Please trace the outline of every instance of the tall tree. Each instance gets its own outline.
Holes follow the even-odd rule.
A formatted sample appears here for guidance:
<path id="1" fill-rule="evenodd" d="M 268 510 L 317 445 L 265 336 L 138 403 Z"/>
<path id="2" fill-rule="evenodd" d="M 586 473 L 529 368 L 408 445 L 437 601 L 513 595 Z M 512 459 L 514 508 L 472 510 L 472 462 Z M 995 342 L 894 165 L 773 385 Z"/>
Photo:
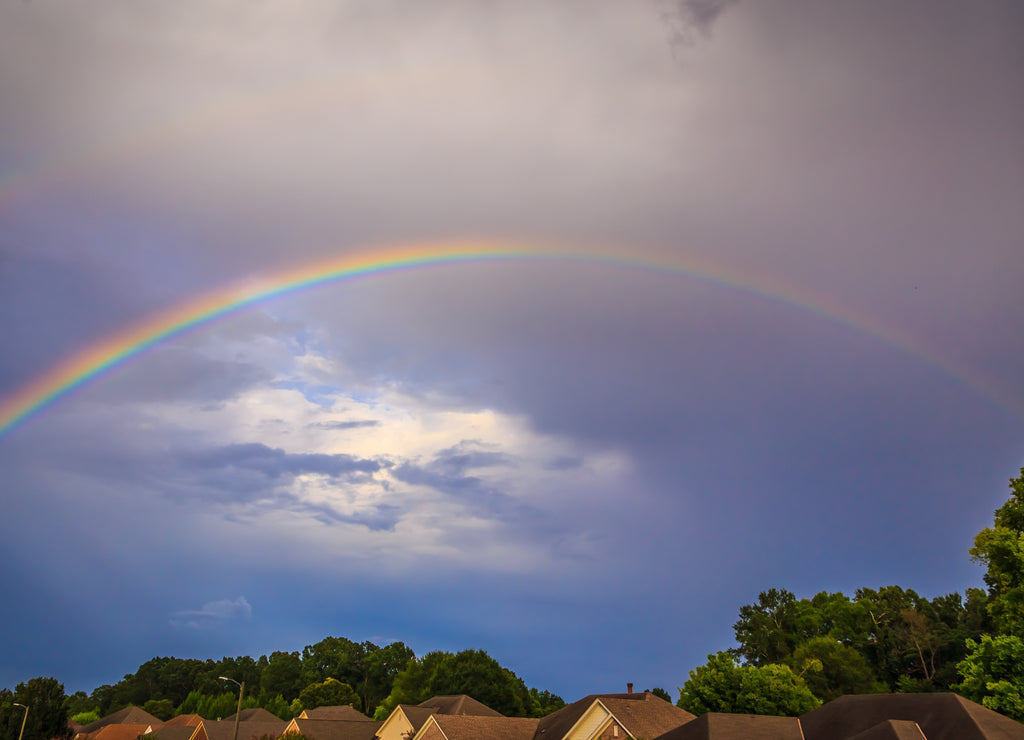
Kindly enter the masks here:
<path id="1" fill-rule="evenodd" d="M 6 737 L 17 738 L 24 720 L 23 740 L 69 740 L 72 734 L 68 724 L 68 716 L 64 686 L 54 678 L 38 677 L 17 685 L 13 693 L 6 690 L 0 694 L 0 732 Z M 28 707 L 27 715 L 22 707 Z"/>
<path id="2" fill-rule="evenodd" d="M 797 716 L 812 710 L 821 704 L 801 678 L 786 665 L 768 664 L 762 666 L 740 665 L 729 651 L 708 655 L 708 663 L 691 670 L 688 679 L 679 690 L 680 696 L 677 705 L 695 714 L 710 712 L 741 713 L 788 716 Z"/>
<path id="3" fill-rule="evenodd" d="M 988 608 L 996 630 L 1003 634 L 1024 634 L 1024 467 L 1019 478 L 1010 479 L 1011 496 L 995 513 L 993 526 L 984 529 L 976 535 L 973 546 L 969 551 L 972 559 L 986 566 L 985 582 L 988 587 L 990 598 Z"/>
<path id="4" fill-rule="evenodd" d="M 966 658 L 957 666 L 964 680 L 953 688 L 965 697 L 1019 721 L 1024 721 L 1024 641 L 1018 635 L 998 635 L 994 637 L 986 635 L 979 641 L 967 640 L 967 646 L 970 651 Z"/>

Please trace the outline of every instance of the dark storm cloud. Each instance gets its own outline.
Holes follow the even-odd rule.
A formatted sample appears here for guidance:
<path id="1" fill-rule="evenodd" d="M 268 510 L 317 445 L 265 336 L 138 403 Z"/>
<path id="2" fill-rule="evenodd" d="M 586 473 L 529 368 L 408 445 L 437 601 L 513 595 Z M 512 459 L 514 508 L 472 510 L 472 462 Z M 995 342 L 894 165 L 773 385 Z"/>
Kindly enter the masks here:
<path id="1" fill-rule="evenodd" d="M 260 443 L 245 443 L 228 445 L 215 449 L 182 453 L 178 459 L 190 467 L 202 470 L 230 470 L 257 473 L 273 480 L 307 474 L 325 475 L 334 478 L 345 478 L 362 477 L 379 471 L 388 465 L 377 460 L 362 459 L 344 454 L 304 454 L 288 453 L 281 449 L 272 449 Z"/>

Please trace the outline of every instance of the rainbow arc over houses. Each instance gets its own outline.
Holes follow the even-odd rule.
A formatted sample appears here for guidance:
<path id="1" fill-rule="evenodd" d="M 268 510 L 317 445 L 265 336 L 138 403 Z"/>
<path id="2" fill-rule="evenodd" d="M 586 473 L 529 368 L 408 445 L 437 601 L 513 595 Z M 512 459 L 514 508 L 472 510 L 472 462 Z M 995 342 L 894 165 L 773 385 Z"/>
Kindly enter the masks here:
<path id="1" fill-rule="evenodd" d="M 422 243 L 383 247 L 310 263 L 241 281 L 205 294 L 148 317 L 94 343 L 59 362 L 0 403 L 0 437 L 35 414 L 105 372 L 171 337 L 248 307 L 329 283 L 408 270 L 468 263 L 494 263 L 518 261 L 539 261 L 601 264 L 614 267 L 671 274 L 726 286 L 809 312 L 857 330 L 935 366 L 973 390 L 1013 409 L 1016 399 L 1003 399 L 985 383 L 971 380 L 972 375 L 929 352 L 914 339 L 859 316 L 824 297 L 762 276 L 752 276 L 705 261 L 673 255 L 620 249 L 574 248 L 523 245 L 494 241 L 467 241 L 463 242 Z"/>

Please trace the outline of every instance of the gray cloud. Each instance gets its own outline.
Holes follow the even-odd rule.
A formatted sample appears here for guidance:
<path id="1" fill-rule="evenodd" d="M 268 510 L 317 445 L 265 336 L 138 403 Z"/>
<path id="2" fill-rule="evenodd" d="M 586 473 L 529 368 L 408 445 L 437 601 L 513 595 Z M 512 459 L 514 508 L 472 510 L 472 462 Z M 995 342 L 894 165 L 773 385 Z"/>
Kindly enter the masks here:
<path id="1" fill-rule="evenodd" d="M 350 421 L 340 421 L 320 422 L 309 425 L 313 428 L 331 430 L 343 430 L 378 427 L 382 424 L 379 420 L 354 420 Z"/>

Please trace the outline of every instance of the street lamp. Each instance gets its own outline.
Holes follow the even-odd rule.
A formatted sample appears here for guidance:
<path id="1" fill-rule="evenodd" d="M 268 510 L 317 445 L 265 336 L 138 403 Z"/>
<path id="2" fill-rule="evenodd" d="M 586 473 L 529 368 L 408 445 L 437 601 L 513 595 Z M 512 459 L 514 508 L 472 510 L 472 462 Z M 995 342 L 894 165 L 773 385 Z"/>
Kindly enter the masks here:
<path id="1" fill-rule="evenodd" d="M 245 681 L 239 682 L 227 677 L 222 676 L 218 679 L 233 683 L 239 686 L 239 694 L 238 705 L 236 713 L 233 734 L 233 740 L 237 740 L 241 708 L 242 698 L 244 691 Z"/>
<path id="2" fill-rule="evenodd" d="M 14 703 L 13 706 L 22 707 L 25 711 L 23 716 L 23 720 L 19 734 L 18 740 L 22 740 L 22 737 L 24 730 L 28 712 L 28 706 L 17 703 Z"/>

